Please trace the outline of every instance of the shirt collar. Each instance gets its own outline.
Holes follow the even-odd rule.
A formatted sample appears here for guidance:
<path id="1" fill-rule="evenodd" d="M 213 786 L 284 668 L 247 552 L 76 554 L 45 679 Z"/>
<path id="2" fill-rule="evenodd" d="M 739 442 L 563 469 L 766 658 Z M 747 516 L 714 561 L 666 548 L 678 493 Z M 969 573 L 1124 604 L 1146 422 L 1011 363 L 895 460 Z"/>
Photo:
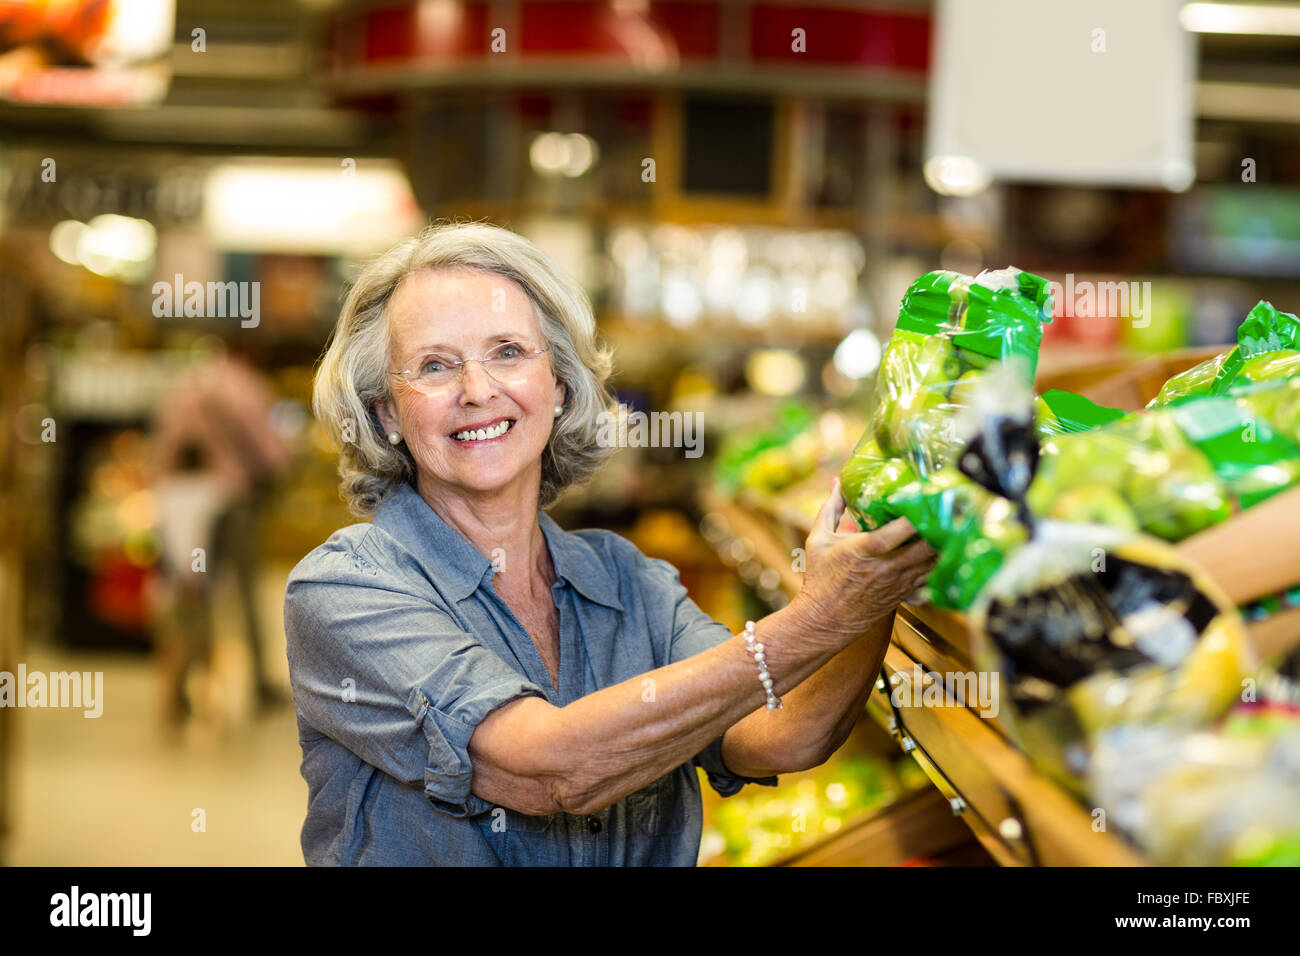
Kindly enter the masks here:
<path id="1" fill-rule="evenodd" d="M 388 533 L 429 567 L 437 569 L 437 578 L 445 593 L 457 601 L 465 599 L 481 586 L 493 563 L 452 527 L 424 500 L 412 485 L 403 483 L 377 510 L 372 523 Z M 590 601 L 622 611 L 614 580 L 593 547 L 581 537 L 564 531 L 548 514 L 538 510 L 538 521 L 549 548 L 557 575 Z"/>
<path id="2" fill-rule="evenodd" d="M 538 514 L 539 524 L 548 543 L 557 575 L 572 586 L 588 600 L 621 611 L 625 610 L 618 597 L 614 577 L 591 544 L 578 535 L 564 531 L 548 514 L 539 510 Z"/>

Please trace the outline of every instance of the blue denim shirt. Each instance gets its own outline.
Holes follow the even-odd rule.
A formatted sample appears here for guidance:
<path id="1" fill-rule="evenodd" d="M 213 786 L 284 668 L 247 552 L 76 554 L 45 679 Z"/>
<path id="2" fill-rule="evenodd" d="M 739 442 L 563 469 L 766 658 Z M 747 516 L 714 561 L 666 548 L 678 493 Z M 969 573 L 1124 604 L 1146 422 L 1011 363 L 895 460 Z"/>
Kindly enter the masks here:
<path id="1" fill-rule="evenodd" d="M 384 501 L 371 522 L 344 527 L 300 561 L 290 574 L 285 599 L 287 650 L 309 798 L 301 843 L 307 865 L 695 865 L 703 819 L 697 764 L 720 795 L 728 796 L 748 782 L 776 785 L 776 776 L 754 780 L 729 773 L 721 759 L 721 737 L 674 771 L 596 814 L 531 816 L 489 803 L 472 793 L 468 740 L 485 715 L 508 701 L 534 694 L 562 707 L 586 695 L 714 647 L 733 635 L 694 605 L 671 564 L 644 556 L 630 541 L 604 529 L 566 532 L 541 510 L 538 517 L 559 580 L 551 588 L 559 618 L 560 652 L 557 693 L 531 639 L 491 584 L 495 566 L 437 514 L 411 486 L 403 486 Z"/>

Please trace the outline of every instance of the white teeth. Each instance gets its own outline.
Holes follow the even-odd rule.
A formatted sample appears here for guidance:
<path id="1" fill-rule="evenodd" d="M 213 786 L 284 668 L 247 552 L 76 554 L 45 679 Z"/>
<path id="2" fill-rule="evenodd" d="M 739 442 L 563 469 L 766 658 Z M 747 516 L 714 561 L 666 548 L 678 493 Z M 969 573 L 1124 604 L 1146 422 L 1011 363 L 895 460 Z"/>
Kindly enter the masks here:
<path id="1" fill-rule="evenodd" d="M 506 432 L 513 424 L 508 420 L 503 420 L 491 428 L 468 431 L 464 431 L 453 436 L 457 441 L 481 441 L 498 437 Z"/>

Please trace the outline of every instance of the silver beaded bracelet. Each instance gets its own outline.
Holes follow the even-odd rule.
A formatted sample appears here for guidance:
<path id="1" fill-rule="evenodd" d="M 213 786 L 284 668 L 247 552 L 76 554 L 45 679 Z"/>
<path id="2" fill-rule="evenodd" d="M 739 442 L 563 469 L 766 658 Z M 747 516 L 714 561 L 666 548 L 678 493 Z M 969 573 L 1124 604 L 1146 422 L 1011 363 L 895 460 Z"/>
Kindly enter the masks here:
<path id="1" fill-rule="evenodd" d="M 746 622 L 744 636 L 745 645 L 757 664 L 759 672 L 758 676 L 767 693 L 766 710 L 783 709 L 782 701 L 773 692 L 773 680 L 767 669 L 763 643 L 756 643 L 755 622 L 751 620 Z"/>

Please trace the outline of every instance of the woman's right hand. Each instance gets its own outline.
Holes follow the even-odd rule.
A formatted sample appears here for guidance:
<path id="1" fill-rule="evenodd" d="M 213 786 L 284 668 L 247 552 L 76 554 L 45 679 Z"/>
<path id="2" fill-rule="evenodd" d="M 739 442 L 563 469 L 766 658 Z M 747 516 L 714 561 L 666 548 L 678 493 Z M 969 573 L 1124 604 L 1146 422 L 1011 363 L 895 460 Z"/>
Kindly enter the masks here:
<path id="1" fill-rule="evenodd" d="M 837 476 L 805 542 L 805 575 L 802 587 L 792 601 L 813 632 L 824 636 L 829 646 L 844 648 L 894 611 L 899 603 L 924 583 L 937 557 L 931 546 L 919 538 L 908 543 L 917 532 L 908 520 L 899 518 L 871 532 L 858 532 L 856 523 L 848 516 Z"/>

